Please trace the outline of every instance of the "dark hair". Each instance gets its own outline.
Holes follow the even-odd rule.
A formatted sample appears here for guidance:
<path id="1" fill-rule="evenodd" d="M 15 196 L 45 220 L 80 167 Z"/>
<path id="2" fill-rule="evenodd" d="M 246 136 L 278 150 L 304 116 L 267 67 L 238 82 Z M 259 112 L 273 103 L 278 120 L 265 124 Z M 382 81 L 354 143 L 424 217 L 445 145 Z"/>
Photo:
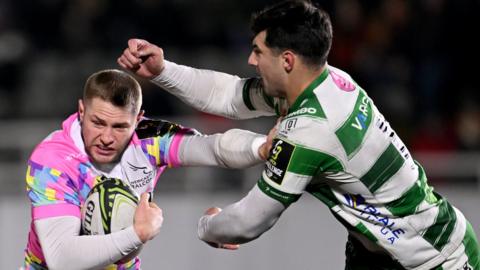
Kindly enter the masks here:
<path id="1" fill-rule="evenodd" d="M 105 101 L 109 102 L 118 107 L 127 108 L 125 107 L 130 107 L 133 113 L 137 114 L 140 110 L 142 101 L 141 86 L 132 76 L 122 71 L 114 69 L 108 69 L 99 71 L 91 75 L 87 80 L 84 87 L 83 99 L 87 102 L 97 97 Z"/>
<path id="2" fill-rule="evenodd" d="M 289 49 L 302 56 L 304 61 L 308 64 L 316 66 L 326 63 L 332 40 L 332 27 L 330 19 L 327 13 L 323 10 L 316 7 L 308 1 L 296 0 L 287 0 L 268 7 L 252 16 L 251 30 L 256 35 L 266 29 L 266 39 L 265 43 L 269 48 L 283 50 Z"/>

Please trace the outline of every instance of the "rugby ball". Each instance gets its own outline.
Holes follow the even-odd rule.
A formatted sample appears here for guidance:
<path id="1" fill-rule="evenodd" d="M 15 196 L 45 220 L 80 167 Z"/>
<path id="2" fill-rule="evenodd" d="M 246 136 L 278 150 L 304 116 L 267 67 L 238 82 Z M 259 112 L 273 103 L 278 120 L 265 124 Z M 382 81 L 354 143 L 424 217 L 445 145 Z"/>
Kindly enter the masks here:
<path id="1" fill-rule="evenodd" d="M 82 233 L 85 235 L 103 235 L 125 229 L 133 224 L 135 210 L 138 204 L 138 199 L 133 190 L 120 179 L 107 178 L 103 177 L 100 182 L 93 187 L 89 193 L 81 209 Z"/>
<path id="2" fill-rule="evenodd" d="M 89 193 L 81 209 L 81 225 L 83 235 L 103 235 L 112 233 L 127 228 L 133 224 L 135 211 L 138 204 L 139 200 L 134 191 L 120 179 L 101 177 L 100 182 L 95 185 Z M 143 246 L 141 246 L 117 262 L 117 264 L 123 264 L 135 258 L 139 253 Z"/>

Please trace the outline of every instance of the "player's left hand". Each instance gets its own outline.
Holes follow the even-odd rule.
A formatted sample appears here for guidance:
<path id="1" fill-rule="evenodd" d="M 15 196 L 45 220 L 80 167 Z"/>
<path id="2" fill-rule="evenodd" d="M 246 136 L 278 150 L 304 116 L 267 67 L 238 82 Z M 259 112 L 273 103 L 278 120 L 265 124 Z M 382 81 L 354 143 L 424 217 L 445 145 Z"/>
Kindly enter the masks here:
<path id="1" fill-rule="evenodd" d="M 212 247 L 217 248 L 231 250 L 236 250 L 238 249 L 240 245 L 238 244 L 226 244 L 204 241 L 207 244 Z M 206 215 L 213 216 L 221 212 L 222 210 L 221 208 L 215 207 L 210 207 L 212 208 L 208 208 L 204 213 Z"/>

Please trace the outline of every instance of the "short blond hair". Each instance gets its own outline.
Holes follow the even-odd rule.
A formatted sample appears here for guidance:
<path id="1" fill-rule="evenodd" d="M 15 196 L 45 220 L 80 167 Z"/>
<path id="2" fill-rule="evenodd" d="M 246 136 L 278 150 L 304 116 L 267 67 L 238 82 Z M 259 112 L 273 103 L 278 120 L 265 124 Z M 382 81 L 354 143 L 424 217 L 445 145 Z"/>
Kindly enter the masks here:
<path id="1" fill-rule="evenodd" d="M 137 80 L 127 73 L 123 71 L 115 69 L 105 69 L 97 72 L 91 75 L 87 80 L 84 87 L 83 99 L 85 102 L 89 102 L 94 98 L 99 98 L 105 101 L 109 102 L 118 107 L 125 108 L 131 108 L 133 114 L 139 114 L 142 102 L 142 96 L 141 87 Z"/>

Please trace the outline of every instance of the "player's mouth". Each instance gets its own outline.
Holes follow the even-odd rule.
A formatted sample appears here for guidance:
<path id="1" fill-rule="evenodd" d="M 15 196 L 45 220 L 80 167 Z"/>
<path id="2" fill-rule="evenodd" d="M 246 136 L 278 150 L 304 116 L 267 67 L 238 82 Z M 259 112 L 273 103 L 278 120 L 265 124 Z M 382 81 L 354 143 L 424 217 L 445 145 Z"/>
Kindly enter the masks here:
<path id="1" fill-rule="evenodd" d="M 115 149 L 110 147 L 106 147 L 101 145 L 96 145 L 95 148 L 95 152 L 100 155 L 103 156 L 110 156 L 115 154 Z"/>

